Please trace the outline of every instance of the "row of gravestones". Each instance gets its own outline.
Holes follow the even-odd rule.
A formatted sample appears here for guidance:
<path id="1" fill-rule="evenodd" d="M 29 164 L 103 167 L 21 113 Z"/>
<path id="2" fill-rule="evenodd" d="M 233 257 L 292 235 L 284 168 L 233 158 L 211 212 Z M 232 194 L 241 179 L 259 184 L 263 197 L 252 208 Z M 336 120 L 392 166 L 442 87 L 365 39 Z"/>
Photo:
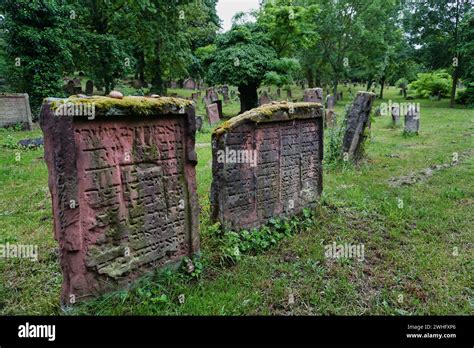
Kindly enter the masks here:
<path id="1" fill-rule="evenodd" d="M 174 98 L 124 97 L 96 104 L 94 123 L 83 117 L 59 117 L 58 111 L 70 104 L 68 99 L 47 98 L 42 108 L 40 124 L 44 134 L 45 154 L 49 177 L 48 182 L 52 197 L 55 237 L 59 243 L 63 276 L 62 303 L 68 305 L 129 284 L 140 275 L 161 267 L 178 264 L 183 257 L 199 252 L 199 206 L 196 191 L 195 112 L 192 101 Z M 211 217 L 226 229 L 241 230 L 261 227 L 274 217 L 293 216 L 316 204 L 322 192 L 323 128 L 323 107 L 319 102 L 292 103 L 282 102 L 261 106 L 229 120 L 225 125 L 215 129 L 212 136 L 213 178 L 211 189 Z M 347 127 L 343 143 L 344 151 L 355 159 L 363 139 L 374 97 L 371 93 L 359 92 L 348 114 Z M 78 111 L 106 97 L 87 97 L 74 101 Z"/>
<path id="2" fill-rule="evenodd" d="M 78 77 L 74 79 L 68 79 L 66 85 L 65 83 L 64 89 L 65 93 L 69 96 L 74 95 L 78 95 L 84 93 L 82 89 L 81 81 Z M 94 88 L 94 84 L 92 80 L 88 80 L 86 83 L 85 93 L 88 97 L 93 95 Z"/>

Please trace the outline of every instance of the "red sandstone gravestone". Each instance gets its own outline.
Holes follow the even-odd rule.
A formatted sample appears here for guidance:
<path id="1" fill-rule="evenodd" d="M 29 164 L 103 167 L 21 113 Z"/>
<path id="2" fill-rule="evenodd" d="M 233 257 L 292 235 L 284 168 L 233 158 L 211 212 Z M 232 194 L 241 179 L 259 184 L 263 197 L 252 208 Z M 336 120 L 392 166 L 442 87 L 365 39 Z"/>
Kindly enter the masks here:
<path id="1" fill-rule="evenodd" d="M 195 113 L 189 101 L 172 98 L 125 97 L 119 100 L 106 97 L 92 97 L 79 99 L 47 99 L 43 105 L 40 120 L 45 142 L 45 158 L 48 166 L 49 186 L 52 195 L 55 237 L 59 242 L 63 275 L 62 303 L 69 304 L 127 284 L 142 274 L 160 267 L 177 263 L 181 258 L 197 252 L 199 248 L 198 224 L 198 203 L 196 195 L 195 166 L 197 162 L 195 150 Z M 69 107 L 74 111 L 74 116 L 62 116 Z"/>
<path id="2" fill-rule="evenodd" d="M 303 102 L 309 102 L 322 103 L 323 101 L 323 93 L 322 88 L 312 88 L 304 90 Z"/>
<path id="3" fill-rule="evenodd" d="M 206 107 L 208 118 L 209 124 L 212 125 L 218 123 L 220 119 L 219 114 L 219 107 L 217 103 L 212 103 L 214 104 L 210 104 Z"/>
<path id="4" fill-rule="evenodd" d="M 303 209 L 316 203 L 322 191 L 323 128 L 322 123 L 322 108 L 320 104 L 312 103 L 275 103 L 256 108 L 231 119 L 223 126 L 216 129 L 212 136 L 213 162 L 213 180 L 211 188 L 211 201 L 212 219 L 219 222 L 226 228 L 237 230 L 259 227 L 273 217 L 290 216 L 301 213 Z"/>

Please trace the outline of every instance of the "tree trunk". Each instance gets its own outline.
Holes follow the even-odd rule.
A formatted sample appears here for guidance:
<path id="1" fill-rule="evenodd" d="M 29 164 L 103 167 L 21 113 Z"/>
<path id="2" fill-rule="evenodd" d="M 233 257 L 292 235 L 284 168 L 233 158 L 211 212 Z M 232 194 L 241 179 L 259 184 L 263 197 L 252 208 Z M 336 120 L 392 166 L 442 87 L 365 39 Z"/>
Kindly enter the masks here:
<path id="1" fill-rule="evenodd" d="M 384 86 L 385 82 L 385 77 L 382 77 L 381 82 L 381 87 L 380 94 L 379 98 L 382 99 L 383 99 Z"/>
<path id="2" fill-rule="evenodd" d="M 367 91 L 369 92 L 373 82 L 372 80 L 368 80 L 367 82 L 367 86 L 366 91 Z"/>
<path id="3" fill-rule="evenodd" d="M 242 113 L 258 106 L 258 91 L 257 93 L 258 86 L 256 85 L 242 85 L 237 87 L 240 94 L 240 113 Z"/>
<path id="4" fill-rule="evenodd" d="M 154 63 L 153 65 L 154 75 L 151 82 L 152 85 L 151 92 L 157 93 L 161 95 L 167 94 L 166 93 L 166 86 L 164 81 L 162 77 L 163 73 L 163 69 L 160 56 L 159 54 L 160 48 L 160 43 L 158 42 L 157 41 L 156 46 Z"/>
<path id="5" fill-rule="evenodd" d="M 314 79 L 313 72 L 311 68 L 308 68 L 306 71 L 306 77 L 308 81 L 308 88 L 314 88 Z"/>
<path id="6" fill-rule="evenodd" d="M 457 85 L 458 80 L 457 71 L 457 67 L 455 67 L 452 78 L 452 84 L 450 102 L 450 108 L 454 108 L 455 104 L 455 100 Z"/>
<path id="7" fill-rule="evenodd" d="M 338 104 L 337 103 L 337 94 L 338 80 L 336 79 L 333 83 L 333 89 L 334 105 Z"/>

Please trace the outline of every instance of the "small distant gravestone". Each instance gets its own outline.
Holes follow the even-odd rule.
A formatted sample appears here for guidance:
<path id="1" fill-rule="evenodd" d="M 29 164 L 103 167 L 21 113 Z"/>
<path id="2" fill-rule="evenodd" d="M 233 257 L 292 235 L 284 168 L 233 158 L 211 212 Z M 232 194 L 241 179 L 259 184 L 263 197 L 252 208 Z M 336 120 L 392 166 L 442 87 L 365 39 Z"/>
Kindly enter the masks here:
<path id="1" fill-rule="evenodd" d="M 312 89 L 308 89 L 304 90 L 303 101 L 306 102 L 312 102 L 321 103 L 322 105 L 323 99 L 323 93 L 322 88 L 310 88 Z"/>
<path id="2" fill-rule="evenodd" d="M 362 144 L 364 143 L 366 136 L 365 131 L 368 126 L 370 126 L 370 114 L 373 103 L 375 99 L 375 94 L 367 92 L 358 92 L 351 106 L 346 115 L 346 128 L 343 140 L 343 156 L 357 161 L 362 157 Z"/>
<path id="3" fill-rule="evenodd" d="M 88 80 L 86 83 L 86 95 L 91 96 L 93 95 L 94 84 L 92 80 Z"/>
<path id="4" fill-rule="evenodd" d="M 24 130 L 32 130 L 32 119 L 30 107 L 28 94 L 6 94 L 0 93 L 0 127 L 5 127 L 12 126 L 17 124 L 21 124 Z"/>
<path id="5" fill-rule="evenodd" d="M 206 108 L 209 124 L 212 125 L 218 123 L 220 119 L 219 114 L 219 109 L 217 103 L 214 103 L 207 105 Z"/>
<path id="6" fill-rule="evenodd" d="M 413 134 L 417 134 L 419 133 L 420 121 L 420 114 L 419 105 L 410 104 L 408 107 L 407 112 L 405 116 L 405 132 L 408 133 Z"/>
<path id="7" fill-rule="evenodd" d="M 229 87 L 226 85 L 225 85 L 221 87 L 221 93 L 223 97 L 223 99 L 225 103 L 229 102 L 230 99 L 229 94 Z"/>
<path id="8" fill-rule="evenodd" d="M 375 110 L 375 116 L 377 117 L 381 116 L 381 109 L 379 105 Z"/>
<path id="9" fill-rule="evenodd" d="M 292 98 L 292 92 L 291 88 L 288 88 L 287 91 L 287 98 L 290 99 Z"/>
<path id="10" fill-rule="evenodd" d="M 395 126 L 399 124 L 400 120 L 400 106 L 397 104 L 394 105 L 393 104 L 391 110 L 392 124 Z"/>
<path id="11" fill-rule="evenodd" d="M 279 87 L 277 90 L 277 95 L 279 99 L 281 96 L 281 90 Z"/>
<path id="12" fill-rule="evenodd" d="M 219 119 L 222 119 L 223 117 L 223 113 L 222 100 L 216 100 L 215 99 L 214 104 L 217 104 L 218 108 L 219 115 Z"/>
<path id="13" fill-rule="evenodd" d="M 334 127 L 336 124 L 336 114 L 334 110 L 335 104 L 334 96 L 330 95 L 327 95 L 326 99 L 325 118 L 325 125 L 328 127 Z"/>
<path id="14" fill-rule="evenodd" d="M 262 105 L 271 103 L 271 98 L 268 96 L 267 92 L 264 91 L 260 97 L 259 99 L 259 103 L 260 107 Z"/>
<path id="15" fill-rule="evenodd" d="M 73 80 L 69 80 L 65 86 L 64 85 L 64 90 L 67 95 L 70 96 L 75 94 L 75 85 Z"/>
<path id="16" fill-rule="evenodd" d="M 203 124 L 203 120 L 201 116 L 197 116 L 195 117 L 196 121 L 196 130 L 200 132 L 202 129 Z"/>
<path id="17" fill-rule="evenodd" d="M 199 99 L 198 93 L 192 93 L 191 98 L 193 101 L 198 101 Z"/>
<path id="18" fill-rule="evenodd" d="M 176 89 L 177 87 L 177 82 L 175 81 L 171 81 L 170 86 L 172 89 Z"/>
<path id="19" fill-rule="evenodd" d="M 196 89 L 197 85 L 195 80 L 191 78 L 187 78 L 183 83 L 183 88 L 185 89 L 192 90 Z"/>

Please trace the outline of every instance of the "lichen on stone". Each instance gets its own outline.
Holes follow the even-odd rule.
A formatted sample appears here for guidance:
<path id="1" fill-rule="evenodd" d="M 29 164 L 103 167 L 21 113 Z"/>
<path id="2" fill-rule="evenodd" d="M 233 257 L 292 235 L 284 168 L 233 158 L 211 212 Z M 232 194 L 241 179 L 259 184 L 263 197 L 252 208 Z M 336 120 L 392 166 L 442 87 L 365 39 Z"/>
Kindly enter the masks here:
<path id="1" fill-rule="evenodd" d="M 252 109 L 225 122 L 219 127 L 214 130 L 213 134 L 219 136 L 227 132 L 229 129 L 245 122 L 249 122 L 260 123 L 304 118 L 308 118 L 308 111 L 317 109 L 321 111 L 322 107 L 321 103 L 305 102 L 292 103 L 286 102 L 274 102 L 272 103 L 263 105 L 259 107 Z M 282 113 L 284 113 L 286 117 L 282 118 Z M 289 111 L 293 108 L 293 112 Z M 321 117 L 322 113 L 318 116 Z"/>
<path id="2" fill-rule="evenodd" d="M 117 110 L 121 112 L 127 112 L 127 114 L 138 115 L 155 115 L 175 109 L 176 113 L 180 113 L 180 110 L 191 106 L 192 102 L 185 99 L 173 97 L 163 97 L 155 98 L 136 96 L 127 96 L 120 99 L 103 96 L 83 97 L 75 96 L 71 96 L 65 99 L 49 98 L 44 101 L 49 102 L 52 110 L 56 110 L 60 105 L 70 103 L 75 105 L 84 104 L 94 104 L 96 114 L 107 114 L 112 110 Z"/>

